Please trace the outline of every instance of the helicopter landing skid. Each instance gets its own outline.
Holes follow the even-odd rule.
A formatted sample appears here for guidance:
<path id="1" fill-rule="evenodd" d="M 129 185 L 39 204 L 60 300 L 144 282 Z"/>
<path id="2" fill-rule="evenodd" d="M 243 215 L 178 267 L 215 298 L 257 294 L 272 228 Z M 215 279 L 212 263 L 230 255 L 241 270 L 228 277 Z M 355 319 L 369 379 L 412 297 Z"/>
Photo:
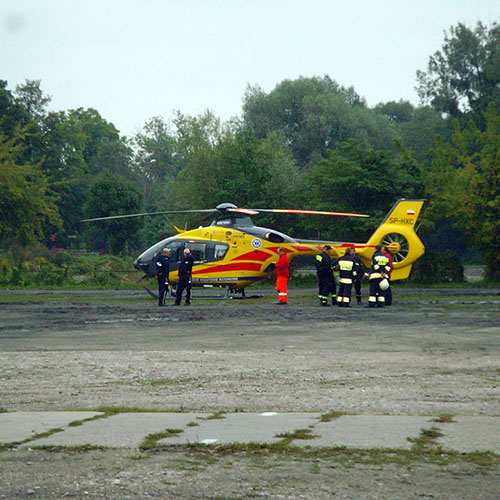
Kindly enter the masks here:
<path id="1" fill-rule="evenodd" d="M 207 300 L 222 300 L 235 299 L 239 300 L 244 299 L 248 299 L 263 298 L 263 294 L 247 296 L 245 293 L 244 289 L 241 289 L 241 296 L 230 295 L 236 291 L 228 286 L 226 286 L 224 296 L 197 296 L 192 298 Z M 147 291 L 147 293 L 158 301 L 159 295 L 148 288 L 144 286 L 143 288 Z M 176 296 L 171 289 L 166 298 L 170 297 L 174 298 Z"/>

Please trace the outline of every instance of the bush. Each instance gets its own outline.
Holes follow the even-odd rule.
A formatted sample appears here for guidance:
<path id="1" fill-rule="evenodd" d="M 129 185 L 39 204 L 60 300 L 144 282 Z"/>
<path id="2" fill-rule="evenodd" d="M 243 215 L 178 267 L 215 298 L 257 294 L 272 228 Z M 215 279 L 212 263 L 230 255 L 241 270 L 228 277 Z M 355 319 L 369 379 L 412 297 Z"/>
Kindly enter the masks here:
<path id="1" fill-rule="evenodd" d="M 425 255 L 416 262 L 412 269 L 409 281 L 427 284 L 450 283 L 460 283 L 464 281 L 464 268 L 458 255 L 451 251 L 439 252 L 428 250 Z"/>
<path id="2" fill-rule="evenodd" d="M 11 248 L 7 250 L 0 250 L 0 286 L 9 287 L 24 287 L 35 288 L 39 287 L 94 288 L 117 288 L 134 286 L 138 274 L 133 270 L 131 259 L 107 255 L 100 256 L 96 255 L 73 256 L 68 252 L 53 253 L 43 248 Z"/>

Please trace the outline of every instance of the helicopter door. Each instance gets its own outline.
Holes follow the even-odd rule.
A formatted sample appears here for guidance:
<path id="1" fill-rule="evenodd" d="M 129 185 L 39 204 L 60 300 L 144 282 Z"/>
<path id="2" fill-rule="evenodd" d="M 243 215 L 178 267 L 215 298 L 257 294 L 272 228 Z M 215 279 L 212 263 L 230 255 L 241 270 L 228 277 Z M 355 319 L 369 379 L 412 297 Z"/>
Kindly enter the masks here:
<path id="1" fill-rule="evenodd" d="M 184 247 L 189 249 L 194 258 L 194 265 L 206 263 L 207 259 L 207 243 L 199 243 L 187 242 Z"/>

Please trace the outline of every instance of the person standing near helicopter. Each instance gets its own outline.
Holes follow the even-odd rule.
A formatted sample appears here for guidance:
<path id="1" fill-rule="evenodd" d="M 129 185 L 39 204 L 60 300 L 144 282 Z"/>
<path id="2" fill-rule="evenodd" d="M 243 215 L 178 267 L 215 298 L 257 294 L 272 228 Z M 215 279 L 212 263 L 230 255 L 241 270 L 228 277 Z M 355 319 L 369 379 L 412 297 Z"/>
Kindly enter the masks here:
<path id="1" fill-rule="evenodd" d="M 387 279 L 388 274 L 391 270 L 389 258 L 384 253 L 381 245 L 377 245 L 371 261 L 372 264 L 369 277 L 370 283 L 370 290 L 368 306 L 369 308 L 384 307 L 385 303 L 385 291 L 381 286 L 381 282 Z"/>
<path id="2" fill-rule="evenodd" d="M 366 272 L 365 268 L 361 259 L 355 252 L 354 250 L 353 254 L 357 267 L 354 278 L 354 283 L 353 283 L 355 291 L 357 303 L 358 305 L 362 305 L 361 286 L 363 278 Z"/>
<path id="3" fill-rule="evenodd" d="M 174 305 L 179 306 L 181 302 L 182 298 L 183 291 L 186 290 L 185 305 L 190 305 L 191 301 L 192 268 L 194 263 L 194 259 L 191 253 L 189 248 L 185 248 L 183 254 L 179 263 L 178 276 L 178 282 L 176 296 L 176 300 Z"/>
<path id="4" fill-rule="evenodd" d="M 157 259 L 156 264 L 157 276 L 159 288 L 158 299 L 159 297 L 159 306 L 165 306 L 165 296 L 168 292 L 169 278 L 169 259 L 171 252 L 169 248 L 163 248 L 162 253 Z"/>
<path id="5" fill-rule="evenodd" d="M 316 256 L 316 261 L 315 261 L 318 279 L 318 287 L 319 291 L 318 294 L 321 306 L 329 306 L 329 298 L 331 294 L 332 305 L 336 305 L 336 290 L 335 279 L 333 274 L 332 263 L 329 253 L 331 249 L 331 245 L 325 245 L 321 253 Z"/>
<path id="6" fill-rule="evenodd" d="M 278 250 L 279 260 L 275 263 L 276 281 L 276 289 L 279 295 L 279 305 L 286 305 L 288 301 L 287 283 L 289 278 L 289 260 L 287 256 L 284 248 L 280 247 Z"/>

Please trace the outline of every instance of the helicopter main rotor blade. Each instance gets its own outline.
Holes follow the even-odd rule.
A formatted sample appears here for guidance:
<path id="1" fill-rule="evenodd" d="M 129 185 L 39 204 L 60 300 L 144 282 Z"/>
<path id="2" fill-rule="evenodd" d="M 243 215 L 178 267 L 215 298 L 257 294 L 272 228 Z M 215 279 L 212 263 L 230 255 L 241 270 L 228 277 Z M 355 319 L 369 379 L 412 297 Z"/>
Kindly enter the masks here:
<path id="1" fill-rule="evenodd" d="M 252 210 L 260 212 L 281 213 L 299 214 L 320 215 L 338 216 L 357 217 L 370 217 L 369 215 L 352 213 L 342 212 L 323 211 L 311 210 L 289 209 L 263 209 L 257 208 Z"/>
<path id="2" fill-rule="evenodd" d="M 94 218 L 86 219 L 79 221 L 82 222 L 90 222 L 95 221 L 116 219 L 136 217 L 140 217 L 150 215 L 174 214 L 187 213 L 203 213 L 214 212 L 214 209 L 197 209 L 193 210 L 183 210 L 165 211 L 142 213 L 111 216 Z"/>
<path id="3" fill-rule="evenodd" d="M 228 211 L 233 212 L 240 213 L 248 215 L 257 215 L 259 212 L 253 209 L 238 208 L 234 208 L 232 209 L 228 209 Z"/>

